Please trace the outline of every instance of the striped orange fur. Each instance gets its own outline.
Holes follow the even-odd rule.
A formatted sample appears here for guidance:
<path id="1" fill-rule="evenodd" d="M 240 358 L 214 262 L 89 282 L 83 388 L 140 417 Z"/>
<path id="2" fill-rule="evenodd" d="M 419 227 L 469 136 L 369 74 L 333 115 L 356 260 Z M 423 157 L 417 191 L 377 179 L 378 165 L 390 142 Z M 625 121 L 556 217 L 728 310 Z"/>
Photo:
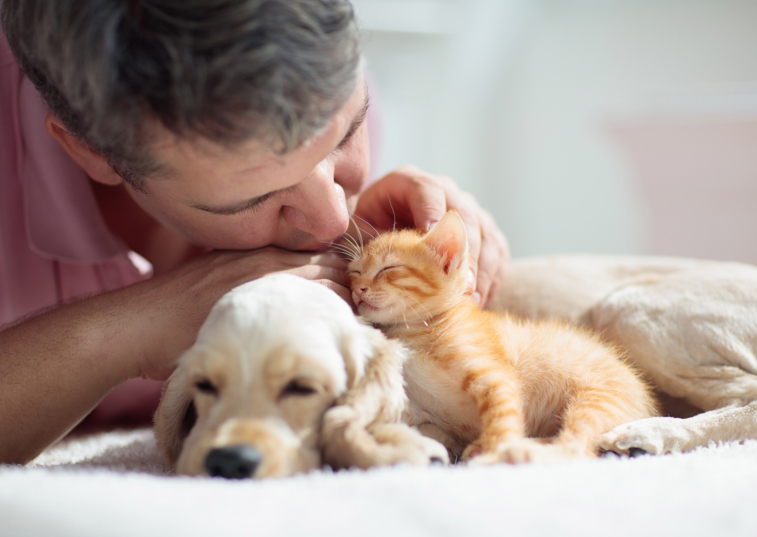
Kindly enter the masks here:
<path id="1" fill-rule="evenodd" d="M 427 235 L 408 229 L 379 235 L 364 247 L 355 245 L 349 275 L 353 298 L 360 314 L 391 336 L 400 339 L 414 352 L 405 366 L 406 389 L 411 403 L 407 419 L 424 433 L 444 443 L 451 455 L 486 463 L 503 461 L 513 463 L 595 455 L 595 438 L 622 423 L 656 415 L 656 405 L 648 387 L 624 361 L 618 349 L 602 341 L 596 334 L 558 321 L 528 321 L 503 314 L 479 310 L 465 294 L 469 274 L 467 241 L 463 221 L 451 210 Z"/>

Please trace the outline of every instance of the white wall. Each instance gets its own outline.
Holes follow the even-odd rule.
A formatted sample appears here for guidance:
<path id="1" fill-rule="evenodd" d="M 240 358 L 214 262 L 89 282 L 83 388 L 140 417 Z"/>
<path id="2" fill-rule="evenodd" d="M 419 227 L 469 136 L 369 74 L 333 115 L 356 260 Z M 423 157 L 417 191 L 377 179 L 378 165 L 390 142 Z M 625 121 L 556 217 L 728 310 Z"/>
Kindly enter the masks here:
<path id="1" fill-rule="evenodd" d="M 356 6 L 365 24 L 365 52 L 381 98 L 384 115 L 383 157 L 378 168 L 384 171 L 410 161 L 431 171 L 451 175 L 491 210 L 508 236 L 515 256 L 562 251 L 581 251 L 619 253 L 667 253 L 651 246 L 655 231 L 632 158 L 609 133 L 609 126 L 640 115 L 639 109 L 674 107 L 682 96 L 755 94 L 757 75 L 757 0 L 356 0 Z M 718 256 L 705 248 L 688 255 Z M 740 240 L 757 239 L 747 231 Z"/>

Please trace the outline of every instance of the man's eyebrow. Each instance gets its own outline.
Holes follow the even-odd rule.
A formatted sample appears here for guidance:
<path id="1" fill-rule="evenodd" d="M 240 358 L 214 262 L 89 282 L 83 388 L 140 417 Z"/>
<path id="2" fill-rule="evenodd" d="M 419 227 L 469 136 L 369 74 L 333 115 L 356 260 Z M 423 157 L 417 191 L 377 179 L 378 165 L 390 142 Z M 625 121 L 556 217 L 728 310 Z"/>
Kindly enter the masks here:
<path id="1" fill-rule="evenodd" d="M 347 132 L 337 147 L 337 149 L 340 149 L 347 145 L 357 131 L 366 119 L 370 104 L 369 94 L 366 89 L 364 102 L 360 110 L 354 118 Z"/>

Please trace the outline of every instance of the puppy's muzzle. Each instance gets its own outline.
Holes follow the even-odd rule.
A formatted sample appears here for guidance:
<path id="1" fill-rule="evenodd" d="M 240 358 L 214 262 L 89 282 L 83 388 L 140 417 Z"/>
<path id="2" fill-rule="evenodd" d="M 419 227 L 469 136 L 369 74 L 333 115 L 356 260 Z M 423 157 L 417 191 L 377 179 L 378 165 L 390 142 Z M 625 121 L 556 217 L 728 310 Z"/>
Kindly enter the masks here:
<path id="1" fill-rule="evenodd" d="M 221 477 L 229 479 L 244 479 L 252 477 L 263 460 L 262 454 L 252 446 L 242 444 L 212 449 L 207 455 L 204 462 L 205 468 L 210 476 L 215 477 Z"/>

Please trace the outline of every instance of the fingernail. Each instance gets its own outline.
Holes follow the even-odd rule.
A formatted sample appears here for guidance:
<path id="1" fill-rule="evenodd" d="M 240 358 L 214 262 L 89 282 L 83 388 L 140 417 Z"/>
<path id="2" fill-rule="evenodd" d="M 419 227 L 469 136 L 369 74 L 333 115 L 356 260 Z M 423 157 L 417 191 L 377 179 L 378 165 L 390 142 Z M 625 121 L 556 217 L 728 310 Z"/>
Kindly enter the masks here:
<path id="1" fill-rule="evenodd" d="M 425 227 L 425 231 L 428 232 L 432 230 L 430 229 L 433 229 L 439 221 L 437 220 L 432 220 L 427 223 Z"/>
<path id="2" fill-rule="evenodd" d="M 469 270 L 466 282 L 466 293 L 469 294 L 473 293 L 476 289 L 476 278 L 474 273 L 472 269 Z"/>
<path id="3" fill-rule="evenodd" d="M 473 293 L 470 298 L 474 301 L 474 303 L 478 305 L 479 304 L 481 303 L 481 297 L 480 293 L 476 291 L 476 292 Z"/>

